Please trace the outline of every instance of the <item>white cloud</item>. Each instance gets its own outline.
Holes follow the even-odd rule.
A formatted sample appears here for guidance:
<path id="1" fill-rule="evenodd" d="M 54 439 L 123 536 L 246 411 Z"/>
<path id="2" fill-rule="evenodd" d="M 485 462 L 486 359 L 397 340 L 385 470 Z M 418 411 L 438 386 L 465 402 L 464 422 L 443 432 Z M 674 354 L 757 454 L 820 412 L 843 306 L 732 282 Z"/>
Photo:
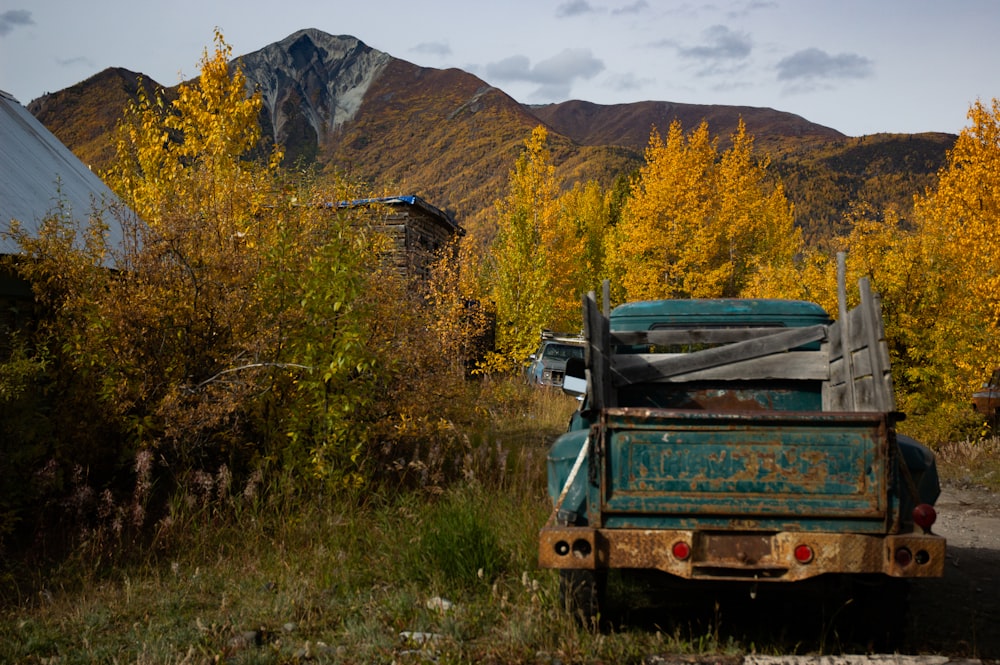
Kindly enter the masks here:
<path id="1" fill-rule="evenodd" d="M 732 7 L 727 11 L 727 15 L 731 18 L 738 18 L 742 19 L 747 17 L 760 10 L 769 10 L 778 8 L 777 3 L 772 0 L 751 0 L 743 5 L 736 5 Z"/>
<path id="2" fill-rule="evenodd" d="M 744 59 L 749 56 L 752 50 L 752 40 L 747 33 L 734 31 L 722 25 L 714 25 L 703 32 L 703 42 L 696 46 L 679 48 L 678 53 L 683 57 L 693 59 L 711 61 Z"/>
<path id="3" fill-rule="evenodd" d="M 60 65 L 64 67 L 83 66 L 89 68 L 94 68 L 95 64 L 93 60 L 84 56 L 76 56 L 78 57 L 56 59 L 56 62 Z"/>
<path id="4" fill-rule="evenodd" d="M 631 72 L 628 72 L 619 74 L 609 75 L 606 80 L 606 85 L 609 89 L 622 92 L 637 91 L 642 89 L 648 85 L 654 83 L 654 79 L 647 77 L 640 77 Z"/>
<path id="5" fill-rule="evenodd" d="M 530 59 L 522 55 L 515 55 L 496 62 L 492 63 L 486 65 L 486 75 L 491 78 L 503 81 L 515 81 L 530 80 L 531 76 L 530 65 Z"/>
<path id="6" fill-rule="evenodd" d="M 612 15 L 639 14 L 649 9 L 649 3 L 645 0 L 637 0 L 631 3 L 611 10 Z"/>
<path id="7" fill-rule="evenodd" d="M 556 16 L 561 18 L 577 16 L 594 12 L 594 8 L 585 0 L 568 0 L 557 7 L 556 12 Z"/>
<path id="8" fill-rule="evenodd" d="M 846 53 L 831 55 L 817 48 L 809 48 L 795 53 L 780 60 L 777 65 L 778 80 L 787 81 L 801 81 L 843 79 L 862 79 L 873 75 L 873 61 L 858 54 Z"/>
<path id="9" fill-rule="evenodd" d="M 426 55 L 441 56 L 449 56 L 452 52 L 450 47 L 448 44 L 439 42 L 423 42 L 411 48 L 411 51 Z"/>
<path id="10" fill-rule="evenodd" d="M 540 61 L 533 66 L 528 58 L 522 55 L 512 56 L 486 66 L 486 74 L 489 79 L 506 82 L 525 82 L 539 85 L 532 97 L 547 101 L 558 100 L 562 101 L 568 97 L 573 84 L 577 79 L 591 79 L 606 68 L 600 59 L 595 58 L 589 49 L 566 49 L 550 58 Z"/>
<path id="11" fill-rule="evenodd" d="M 533 76 L 538 82 L 555 83 L 566 81 L 571 81 L 576 78 L 590 79 L 604 69 L 604 65 L 602 61 L 594 57 L 589 49 L 566 49 L 553 57 L 538 63 L 533 69 Z"/>

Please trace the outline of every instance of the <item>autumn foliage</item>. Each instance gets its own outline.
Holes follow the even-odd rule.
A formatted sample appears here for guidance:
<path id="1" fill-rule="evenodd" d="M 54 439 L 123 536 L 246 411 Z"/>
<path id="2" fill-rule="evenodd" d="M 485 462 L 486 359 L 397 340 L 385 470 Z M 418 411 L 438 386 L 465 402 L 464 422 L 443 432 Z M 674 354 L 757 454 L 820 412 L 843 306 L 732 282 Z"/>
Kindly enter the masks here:
<path id="1" fill-rule="evenodd" d="M 902 428 L 934 443 L 981 432 L 984 419 L 969 408 L 971 393 L 1000 361 L 998 326 L 1000 319 L 1000 239 L 995 222 L 1000 206 L 993 193 L 1000 190 L 1000 106 L 995 99 L 990 107 L 978 102 L 969 109 L 970 127 L 961 133 L 934 185 L 915 195 L 912 217 L 904 219 L 895 205 L 879 209 L 870 201 L 856 200 L 844 214 L 837 233 L 805 244 L 779 178 L 770 171 L 767 155 L 758 155 L 742 122 L 721 154 L 705 123 L 686 133 L 679 123 L 672 123 L 665 137 L 653 129 L 642 167 L 630 179 L 624 198 L 620 189 L 604 191 L 595 183 L 553 184 L 542 129 L 535 131 L 511 176 L 508 194 L 498 202 L 489 287 L 499 309 L 498 333 L 519 342 L 498 347 L 509 367 L 524 361 L 541 329 L 578 324 L 555 300 L 596 288 L 603 278 L 611 281 L 613 303 L 650 298 L 765 297 L 802 299 L 818 302 L 835 315 L 837 308 L 835 253 L 847 251 L 848 285 L 867 275 L 880 295 L 893 362 L 897 400 L 910 416 Z M 527 194 L 524 177 L 533 168 L 545 178 L 542 199 Z M 551 238 L 562 234 L 564 246 L 555 252 Z M 559 227 L 566 216 L 577 223 Z M 550 286 L 559 283 L 561 291 L 553 295 Z M 575 251 L 575 263 L 565 261 Z"/>
<path id="2" fill-rule="evenodd" d="M 509 369 L 519 366 L 537 346 L 540 332 L 544 328 L 566 331 L 581 330 L 580 296 L 593 286 L 601 258 L 600 240 L 607 212 L 603 194 L 592 185 L 561 194 L 546 145 L 547 133 L 542 126 L 533 131 L 510 174 L 507 195 L 496 202 L 497 230 L 484 265 L 483 290 L 495 306 L 497 316 L 495 353 L 488 360 L 487 369 Z"/>
<path id="3" fill-rule="evenodd" d="M 621 300 L 690 297 L 739 297 L 763 270 L 777 271 L 791 267 L 792 259 L 801 247 L 800 233 L 792 224 L 792 211 L 780 185 L 767 180 L 767 160 L 753 154 L 753 140 L 741 122 L 732 139 L 732 146 L 720 155 L 705 123 L 685 136 L 679 123 L 673 122 L 664 140 L 654 129 L 646 153 L 646 161 L 632 187 L 619 224 L 608 233 L 608 272 Z"/>
<path id="4" fill-rule="evenodd" d="M 127 206 L 115 211 L 125 242 L 113 247 L 99 216 L 82 227 L 57 208 L 34 237 L 14 223 L 9 230 L 26 255 L 16 266 L 35 288 L 38 324 L 11 341 L 12 354 L 0 367 L 0 398 L 8 416 L 0 433 L 20 446 L 12 460 L 54 488 L 85 487 L 87 474 L 110 493 L 149 471 L 137 461 L 154 460 L 163 497 L 202 473 L 267 474 L 329 491 L 350 491 L 376 482 L 442 484 L 471 449 L 464 427 L 490 408 L 474 398 L 483 374 L 518 372 L 546 328 L 570 333 L 581 329 L 580 297 L 609 279 L 613 303 L 650 298 L 780 297 L 812 300 L 836 313 L 835 252 L 848 251 L 848 283 L 867 275 L 882 299 L 899 403 L 911 416 L 904 425 L 933 443 L 969 434 L 980 424 L 967 407 L 969 392 L 1000 359 L 1000 239 L 995 222 L 1000 214 L 1000 106 L 977 103 L 936 184 L 915 197 L 912 219 L 858 200 L 843 218 L 842 232 L 805 245 L 783 186 L 741 122 L 722 152 L 705 122 L 687 132 L 675 121 L 663 136 L 653 128 L 642 166 L 607 189 L 595 182 L 560 183 L 543 126 L 527 137 L 492 208 L 491 231 L 445 249 L 421 280 L 399 272 L 383 260 L 385 238 L 377 229 L 378 209 L 328 205 L 373 194 L 343 177 L 288 170 L 279 147 L 263 145 L 259 126 L 260 96 L 248 94 L 241 72 L 229 68 L 230 48 L 218 33 L 214 53 L 205 52 L 198 80 L 181 86 L 173 99 L 142 93 L 119 127 L 116 159 L 106 178 Z M 16 524 L 20 510 L 45 491 L 1 486 L 0 538 Z"/>
<path id="5" fill-rule="evenodd" d="M 377 482 L 405 482 L 410 474 L 433 467 L 413 443 L 434 436 L 439 459 L 461 457 L 465 440 L 453 433 L 467 364 L 461 352 L 440 353 L 475 332 L 480 321 L 463 310 L 454 252 L 443 253 L 428 279 L 418 283 L 386 257 L 386 236 L 377 230 L 378 206 L 337 206 L 336 202 L 365 198 L 371 193 L 344 180 L 282 169 L 280 149 L 261 146 L 258 122 L 260 95 L 247 96 L 241 74 L 228 68 L 230 49 L 218 33 L 214 53 L 205 52 L 198 80 L 181 86 L 175 100 L 144 96 L 127 110 L 119 129 L 118 159 L 106 178 L 126 206 L 112 211 L 125 242 L 114 244 L 99 215 L 84 226 L 57 211 L 34 236 L 15 223 L 9 230 L 27 257 L 17 267 L 34 287 L 39 313 L 37 328 L 18 344 L 16 383 L 43 385 L 44 427 L 23 466 L 49 465 L 52 490 L 90 496 L 77 511 L 90 519 L 102 512 L 96 502 L 101 492 L 128 494 L 140 457 L 163 501 L 175 489 L 221 474 L 245 482 L 249 477 L 283 478 L 299 487 L 343 491 Z M 116 518 L 119 531 L 149 527 L 142 518 L 129 525 Z M 14 519 L 0 514 L 0 538 Z M 16 381 L 0 379 L 5 390 Z"/>
<path id="6" fill-rule="evenodd" d="M 904 219 L 892 205 L 880 210 L 865 201 L 857 201 L 844 216 L 845 233 L 829 239 L 824 245 L 809 247 L 798 264 L 797 296 L 815 300 L 829 309 L 837 302 L 832 287 L 832 252 L 846 250 L 849 284 L 866 275 L 880 295 L 893 365 L 897 404 L 909 415 L 901 428 L 933 444 L 986 434 L 986 417 L 971 410 L 971 395 L 1000 362 L 998 271 L 1000 264 L 1000 241 L 995 222 L 1000 212 L 1000 168 L 1000 103 L 995 99 L 990 106 L 976 101 L 967 113 L 971 124 L 961 132 L 934 184 L 915 194 L 912 219 Z"/>

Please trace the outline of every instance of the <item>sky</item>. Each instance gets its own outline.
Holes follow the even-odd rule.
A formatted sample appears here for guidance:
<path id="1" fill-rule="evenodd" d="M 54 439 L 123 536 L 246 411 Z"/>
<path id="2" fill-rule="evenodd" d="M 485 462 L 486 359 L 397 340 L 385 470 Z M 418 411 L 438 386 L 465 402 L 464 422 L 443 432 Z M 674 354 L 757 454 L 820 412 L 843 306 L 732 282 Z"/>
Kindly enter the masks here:
<path id="1" fill-rule="evenodd" d="M 219 28 L 236 56 L 251 53 L 306 27 L 357 38 L 369 46 L 422 67 L 464 69 L 526 104 L 547 103 L 578 99 L 600 104 L 654 101 L 765 107 L 793 113 L 851 136 L 879 133 L 958 132 L 969 125 L 966 113 L 977 100 L 989 105 L 1000 93 L 1000 0 L 489 0 L 167 0 L 0 0 L 0 88 L 26 105 L 43 94 L 64 89 L 110 67 L 125 67 L 168 87 L 196 75 L 204 50 L 213 48 L 214 29 Z"/>

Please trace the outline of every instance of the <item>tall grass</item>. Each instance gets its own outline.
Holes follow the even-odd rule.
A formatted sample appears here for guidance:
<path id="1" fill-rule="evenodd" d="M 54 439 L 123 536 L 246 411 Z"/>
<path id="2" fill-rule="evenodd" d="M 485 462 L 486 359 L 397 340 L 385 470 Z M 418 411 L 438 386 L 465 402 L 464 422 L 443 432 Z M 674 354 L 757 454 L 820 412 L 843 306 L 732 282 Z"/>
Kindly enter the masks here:
<path id="1" fill-rule="evenodd" d="M 1000 492 L 1000 438 L 994 434 L 987 433 L 980 438 L 969 438 L 938 446 L 936 453 L 943 478 L 949 481 L 980 485 Z"/>
<path id="2" fill-rule="evenodd" d="M 88 526 L 73 554 L 57 567 L 20 586 L 21 594 L 3 607 L 0 623 L 0 662 L 117 662 L 126 663 L 215 662 L 287 662 L 308 657 L 331 662 L 388 661 L 423 649 L 465 660 L 478 653 L 524 657 L 526 645 L 543 645 L 552 641 L 552 622 L 565 622 L 554 601 L 552 579 L 534 567 L 536 532 L 549 508 L 544 492 L 544 462 L 548 441 L 564 426 L 574 402 L 561 394 L 533 390 L 516 382 L 491 379 L 475 386 L 485 405 L 460 464 L 460 472 L 450 481 L 405 491 L 383 487 L 362 495 L 351 491 L 306 493 L 298 479 L 253 477 L 236 487 L 225 470 L 193 476 L 182 484 L 145 542 L 131 541 L 119 526 L 143 504 L 142 474 L 137 474 L 137 493 L 126 505 L 108 507 L 106 523 Z M 411 636 L 432 633 L 433 646 Z"/>
<path id="3" fill-rule="evenodd" d="M 555 575 L 535 567 L 535 538 L 549 506 L 539 490 L 527 497 L 508 489 L 489 490 L 474 482 L 459 485 L 430 501 L 411 493 L 378 499 L 361 506 L 333 499 L 302 505 L 299 513 L 276 519 L 274 514 L 245 511 L 240 519 L 226 526 L 205 526 L 194 547 L 98 576 L 76 590 L 48 586 L 28 602 L 4 609 L 0 622 L 0 662 L 71 663 L 158 663 L 427 662 L 576 662 L 595 659 L 632 663 L 653 652 L 719 651 L 710 634 L 695 646 L 685 638 L 653 631 L 601 635 L 580 628 L 561 607 Z"/>
<path id="4" fill-rule="evenodd" d="M 686 607 L 679 597 L 659 594 L 646 585 L 619 584 L 626 597 L 615 602 L 626 610 L 601 633 L 580 626 L 562 605 L 557 573 L 537 568 L 537 533 L 551 509 L 544 482 L 545 453 L 550 439 L 563 429 L 575 403 L 561 394 L 498 381 L 476 388 L 494 395 L 475 431 L 466 432 L 471 443 L 454 482 L 411 490 L 385 488 L 365 493 L 304 492 L 295 478 L 253 478 L 219 493 L 220 475 L 180 489 L 153 540 L 124 558 L 107 555 L 109 540 L 93 539 L 14 602 L 0 608 L 0 663 L 265 663 L 482 662 L 503 663 L 646 662 L 660 654 L 711 654 L 715 660 L 748 652 L 787 653 L 808 649 L 807 642 L 771 627 L 762 632 L 744 633 L 727 609 L 701 600 L 705 616 L 696 618 L 693 606 L 670 618 L 646 609 L 647 604 Z M 820 640 L 826 627 L 815 626 L 811 637 Z"/>

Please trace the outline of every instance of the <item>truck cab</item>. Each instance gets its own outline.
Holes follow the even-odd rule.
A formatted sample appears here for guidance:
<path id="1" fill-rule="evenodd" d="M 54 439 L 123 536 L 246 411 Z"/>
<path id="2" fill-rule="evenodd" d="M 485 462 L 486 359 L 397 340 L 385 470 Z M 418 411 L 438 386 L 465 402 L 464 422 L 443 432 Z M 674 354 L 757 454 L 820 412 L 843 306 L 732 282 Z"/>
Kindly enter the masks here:
<path id="1" fill-rule="evenodd" d="M 529 356 L 529 363 L 526 371 L 528 380 L 532 385 L 558 387 L 562 386 L 567 361 L 572 358 L 582 359 L 584 354 L 583 340 L 580 336 L 543 330 L 538 350 Z"/>

